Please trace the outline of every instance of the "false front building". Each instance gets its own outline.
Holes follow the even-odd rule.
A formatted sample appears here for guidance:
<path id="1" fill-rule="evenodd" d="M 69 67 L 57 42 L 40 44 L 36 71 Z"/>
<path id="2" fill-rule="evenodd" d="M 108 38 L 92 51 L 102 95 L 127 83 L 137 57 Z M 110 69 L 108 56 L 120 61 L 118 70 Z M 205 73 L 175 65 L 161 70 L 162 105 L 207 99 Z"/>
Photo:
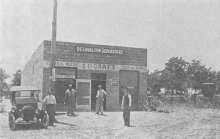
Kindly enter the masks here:
<path id="1" fill-rule="evenodd" d="M 55 96 L 57 100 L 58 106 L 63 104 L 64 98 L 64 94 L 70 82 L 77 91 L 77 109 L 81 109 L 87 111 L 91 111 L 95 109 L 96 101 L 95 97 L 97 92 L 97 88 L 98 84 L 102 84 L 107 93 L 104 103 L 104 110 L 111 111 L 120 110 L 120 106 L 123 94 L 122 89 L 127 86 L 132 95 L 132 106 L 135 111 L 141 109 L 142 99 L 147 87 L 146 81 L 147 61 L 147 49 L 139 48 L 122 47 L 114 46 L 98 45 L 78 43 L 62 42 L 56 42 L 55 67 L 53 70 L 53 75 L 51 78 L 49 69 L 51 52 L 51 41 L 43 41 L 43 42 L 33 55 L 23 70 L 21 77 L 21 84 L 28 86 L 35 86 L 41 89 L 43 99 L 50 88 L 50 79 L 55 82 Z"/>

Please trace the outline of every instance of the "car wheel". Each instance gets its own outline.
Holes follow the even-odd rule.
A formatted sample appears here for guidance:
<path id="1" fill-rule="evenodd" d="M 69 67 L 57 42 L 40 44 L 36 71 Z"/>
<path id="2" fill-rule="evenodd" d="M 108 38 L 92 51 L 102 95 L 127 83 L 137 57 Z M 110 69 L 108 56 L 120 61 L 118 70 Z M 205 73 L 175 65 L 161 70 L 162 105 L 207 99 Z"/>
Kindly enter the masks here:
<path id="1" fill-rule="evenodd" d="M 44 128 L 47 128 L 49 124 L 49 117 L 47 113 L 45 113 L 41 120 L 41 123 Z"/>
<path id="2" fill-rule="evenodd" d="M 17 130 L 16 129 L 16 127 L 15 118 L 13 114 L 10 114 L 9 117 L 9 126 L 11 131 Z"/>

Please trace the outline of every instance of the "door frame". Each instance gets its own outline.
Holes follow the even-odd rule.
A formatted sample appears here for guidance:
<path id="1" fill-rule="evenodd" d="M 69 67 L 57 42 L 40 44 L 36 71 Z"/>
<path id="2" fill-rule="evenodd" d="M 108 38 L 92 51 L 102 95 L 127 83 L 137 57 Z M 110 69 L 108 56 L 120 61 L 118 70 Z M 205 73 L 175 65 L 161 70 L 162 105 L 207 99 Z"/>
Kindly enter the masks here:
<path id="1" fill-rule="evenodd" d="M 90 76 L 91 76 L 91 91 L 90 89 L 91 93 L 90 95 L 91 95 L 90 99 L 91 97 L 91 103 L 92 101 L 92 81 L 98 81 L 100 83 L 101 82 L 105 82 L 105 88 L 103 88 L 107 93 L 107 73 L 103 72 L 92 72 Z M 97 78 L 92 78 L 92 74 L 102 74 L 106 77 L 105 78 L 104 80 L 101 80 Z M 104 100 L 105 99 L 103 103 L 103 110 L 106 111 L 107 109 L 107 99 L 105 96 Z M 95 102 L 95 109 L 93 110 L 96 110 L 96 99 Z M 92 110 L 92 105 L 91 107 L 91 112 Z"/>
<path id="2" fill-rule="evenodd" d="M 89 105 L 78 105 L 76 102 L 76 108 L 82 109 L 85 110 L 89 110 L 90 112 L 91 108 L 91 80 L 89 79 L 76 79 L 76 88 L 78 92 L 78 83 L 82 82 L 83 83 L 89 83 L 89 93 L 90 95 L 89 96 L 79 97 L 82 98 L 89 99 Z M 78 100 L 78 97 L 77 98 Z"/>

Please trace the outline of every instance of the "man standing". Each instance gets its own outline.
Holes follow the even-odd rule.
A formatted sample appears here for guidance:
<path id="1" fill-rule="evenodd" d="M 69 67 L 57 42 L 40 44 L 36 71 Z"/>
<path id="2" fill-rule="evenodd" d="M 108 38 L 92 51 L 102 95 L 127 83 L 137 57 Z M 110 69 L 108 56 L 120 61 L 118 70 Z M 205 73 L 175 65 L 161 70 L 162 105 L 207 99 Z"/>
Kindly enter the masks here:
<path id="1" fill-rule="evenodd" d="M 107 94 L 105 90 L 103 90 L 101 85 L 99 83 L 96 97 L 96 114 L 100 114 L 99 113 L 101 110 L 101 115 L 103 115 L 103 106 L 104 98 L 106 95 Z"/>
<path id="2" fill-rule="evenodd" d="M 46 103 L 46 110 L 49 116 L 49 126 L 53 126 L 53 124 L 55 121 L 55 113 L 56 99 L 54 95 L 53 96 L 51 90 L 49 90 L 48 93 L 48 95 L 44 98 L 43 103 Z"/>
<path id="3" fill-rule="evenodd" d="M 67 89 L 65 93 L 65 97 L 64 104 L 67 105 L 67 115 L 71 115 L 69 114 L 74 115 L 75 115 L 74 110 L 75 112 L 76 106 L 76 98 L 77 94 L 76 96 L 76 91 L 73 87 L 72 89 L 72 84 L 69 84 L 69 88 Z"/>
<path id="4" fill-rule="evenodd" d="M 124 94 L 122 100 L 122 105 L 123 113 L 124 125 L 126 126 L 130 126 L 130 116 L 131 102 L 132 102 L 130 93 L 128 93 L 128 89 L 126 86 L 124 90 L 123 89 Z"/>

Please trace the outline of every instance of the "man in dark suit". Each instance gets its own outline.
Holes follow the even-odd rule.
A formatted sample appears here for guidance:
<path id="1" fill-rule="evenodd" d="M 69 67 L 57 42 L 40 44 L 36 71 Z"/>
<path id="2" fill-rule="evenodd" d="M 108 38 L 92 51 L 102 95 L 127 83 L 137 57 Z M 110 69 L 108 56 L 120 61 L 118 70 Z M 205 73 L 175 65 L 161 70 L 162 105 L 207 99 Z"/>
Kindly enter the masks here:
<path id="1" fill-rule="evenodd" d="M 131 95 L 128 91 L 128 87 L 126 86 L 124 90 L 123 88 L 123 92 L 124 94 L 122 100 L 123 117 L 124 121 L 124 125 L 126 126 L 130 126 L 130 112 L 132 100 L 131 99 Z"/>

